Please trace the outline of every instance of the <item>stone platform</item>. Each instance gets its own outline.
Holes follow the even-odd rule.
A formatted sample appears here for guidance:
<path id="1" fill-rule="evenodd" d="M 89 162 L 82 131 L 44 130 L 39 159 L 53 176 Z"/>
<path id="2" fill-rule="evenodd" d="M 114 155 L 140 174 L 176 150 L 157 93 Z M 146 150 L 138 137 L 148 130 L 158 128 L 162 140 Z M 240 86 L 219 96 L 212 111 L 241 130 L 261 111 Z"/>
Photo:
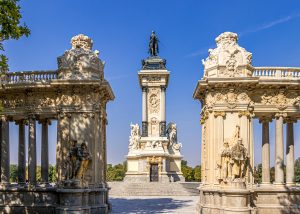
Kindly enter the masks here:
<path id="1" fill-rule="evenodd" d="M 200 184 L 199 182 L 185 182 L 163 183 L 154 182 L 144 183 L 138 183 L 116 182 L 108 182 L 108 186 L 111 188 L 109 192 L 109 195 L 113 197 L 122 196 L 199 196 L 199 192 L 198 188 Z"/>

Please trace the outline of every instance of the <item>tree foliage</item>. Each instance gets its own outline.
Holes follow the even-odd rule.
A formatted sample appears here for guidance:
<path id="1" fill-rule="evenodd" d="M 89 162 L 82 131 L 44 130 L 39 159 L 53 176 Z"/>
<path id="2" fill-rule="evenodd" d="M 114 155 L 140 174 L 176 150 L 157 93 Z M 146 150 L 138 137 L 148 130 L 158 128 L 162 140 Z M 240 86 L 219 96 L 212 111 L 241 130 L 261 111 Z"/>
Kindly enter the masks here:
<path id="1" fill-rule="evenodd" d="M 189 182 L 196 181 L 198 182 L 201 181 L 201 166 L 197 166 L 194 168 L 190 166 L 188 166 L 188 162 L 186 160 L 182 160 L 181 165 L 181 170 L 183 174 L 184 178 L 185 176 L 185 181 Z"/>
<path id="2" fill-rule="evenodd" d="M 125 161 L 123 164 L 118 164 L 114 166 L 112 164 L 108 164 L 107 166 L 107 170 L 106 177 L 107 181 L 122 181 L 124 179 L 126 171 L 127 171 L 126 166 L 127 165 Z"/>
<path id="3" fill-rule="evenodd" d="M 30 33 L 30 31 L 26 25 L 26 24 L 21 25 L 20 20 L 22 17 L 20 10 L 20 6 L 17 4 L 19 0 L 0 0 L 0 51 L 4 51 L 3 42 L 3 41 L 11 39 L 16 39 L 17 41 L 20 37 L 24 36 L 28 37 Z M 1 74 L 2 74 L 8 71 L 7 57 L 3 54 L 0 54 L 0 70 Z"/>
<path id="4" fill-rule="evenodd" d="M 294 165 L 294 175 L 295 177 L 294 176 L 295 182 L 298 182 L 299 184 L 300 180 L 300 157 L 296 159 Z"/>

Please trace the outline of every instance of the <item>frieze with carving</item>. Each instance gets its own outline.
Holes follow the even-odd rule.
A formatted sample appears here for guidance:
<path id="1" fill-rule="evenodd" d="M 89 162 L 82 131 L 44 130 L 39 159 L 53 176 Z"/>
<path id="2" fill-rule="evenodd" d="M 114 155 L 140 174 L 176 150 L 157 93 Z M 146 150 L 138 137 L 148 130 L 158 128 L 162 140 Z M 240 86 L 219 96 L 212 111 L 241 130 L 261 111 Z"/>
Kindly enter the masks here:
<path id="1" fill-rule="evenodd" d="M 228 105 L 226 106 L 230 108 L 234 108 L 239 104 L 248 104 L 252 103 L 251 99 L 248 95 L 247 93 L 239 91 L 233 90 L 228 90 L 227 92 L 219 93 L 221 92 L 212 93 L 208 93 L 205 99 L 206 108 L 214 108 L 212 107 L 216 104 L 223 104 Z"/>

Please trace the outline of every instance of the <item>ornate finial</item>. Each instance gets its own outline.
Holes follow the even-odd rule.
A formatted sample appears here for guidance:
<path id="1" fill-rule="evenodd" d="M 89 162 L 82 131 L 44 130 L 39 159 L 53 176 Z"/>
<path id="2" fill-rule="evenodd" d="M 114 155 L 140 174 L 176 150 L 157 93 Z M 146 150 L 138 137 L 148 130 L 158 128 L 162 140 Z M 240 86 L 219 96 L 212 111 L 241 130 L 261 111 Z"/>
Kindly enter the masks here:
<path id="1" fill-rule="evenodd" d="M 225 32 L 221 34 L 220 34 L 215 40 L 218 46 L 220 44 L 237 43 L 238 37 L 236 33 L 229 32 Z"/>
<path id="2" fill-rule="evenodd" d="M 151 57 L 156 56 L 157 56 L 159 52 L 158 43 L 159 41 L 155 33 L 155 31 L 152 31 L 150 38 L 149 46 L 149 50 L 148 51 Z"/>
<path id="3" fill-rule="evenodd" d="M 80 34 L 75 36 L 71 39 L 72 49 L 81 48 L 85 50 L 91 50 L 93 45 L 93 42 L 89 37 L 82 34 Z"/>

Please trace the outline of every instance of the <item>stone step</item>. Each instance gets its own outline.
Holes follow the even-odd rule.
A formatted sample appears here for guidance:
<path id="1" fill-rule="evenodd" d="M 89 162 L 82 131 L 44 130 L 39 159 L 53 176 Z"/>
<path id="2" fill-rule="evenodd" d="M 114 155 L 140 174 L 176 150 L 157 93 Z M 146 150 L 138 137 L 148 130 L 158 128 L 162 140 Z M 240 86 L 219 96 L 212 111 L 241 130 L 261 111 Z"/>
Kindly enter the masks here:
<path id="1" fill-rule="evenodd" d="M 117 182 L 108 182 L 109 187 L 111 188 L 109 192 L 110 197 L 111 196 L 169 196 L 198 196 L 200 191 L 196 188 L 201 184 L 198 182 L 187 182 L 165 183 L 139 183 Z"/>

